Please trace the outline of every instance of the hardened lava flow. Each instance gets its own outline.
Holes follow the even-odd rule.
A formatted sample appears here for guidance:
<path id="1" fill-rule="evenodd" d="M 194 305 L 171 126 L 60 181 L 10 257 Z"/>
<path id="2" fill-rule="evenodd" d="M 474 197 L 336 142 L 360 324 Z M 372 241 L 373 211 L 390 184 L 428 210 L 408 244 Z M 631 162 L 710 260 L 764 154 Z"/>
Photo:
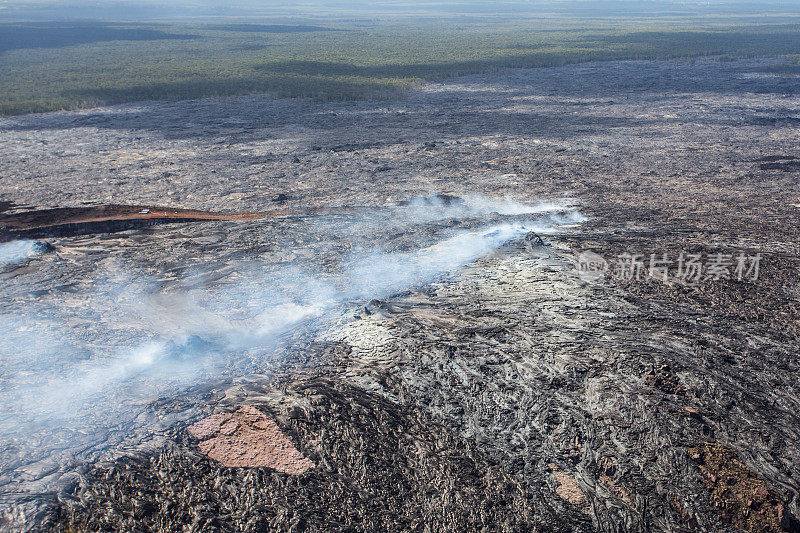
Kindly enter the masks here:
<path id="1" fill-rule="evenodd" d="M 0 503 L 3 529 L 102 531 L 798 531 L 800 464 L 800 262 L 796 155 L 800 80 L 791 74 L 769 73 L 770 60 L 614 61 L 471 76 L 421 86 L 399 100 L 319 104 L 261 96 L 155 103 L 0 119 L 0 172 L 16 181 L 1 193 L 5 218 L 33 210 L 124 205 L 184 214 L 157 224 L 81 227 L 82 231 L 21 234 L 0 243 L 0 336 Z M 179 208 L 198 213 L 248 213 L 244 218 L 193 220 Z M 598 269 L 588 276 L 577 259 L 590 251 Z M 685 275 L 688 257 L 699 257 L 700 276 Z M 235 120 L 236 134 L 218 126 Z M 640 267 L 622 268 L 633 257 Z"/>

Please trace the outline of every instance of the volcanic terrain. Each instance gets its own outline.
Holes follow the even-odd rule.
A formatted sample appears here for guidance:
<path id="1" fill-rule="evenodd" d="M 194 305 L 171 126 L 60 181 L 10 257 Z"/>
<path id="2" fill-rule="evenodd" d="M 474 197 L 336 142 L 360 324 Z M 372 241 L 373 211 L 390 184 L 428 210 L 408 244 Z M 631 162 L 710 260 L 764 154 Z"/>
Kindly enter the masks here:
<path id="1" fill-rule="evenodd" d="M 11 530 L 164 531 L 799 531 L 800 507 L 800 248 L 798 244 L 800 80 L 795 74 L 767 74 L 774 60 L 603 62 L 465 77 L 421 86 L 398 100 L 322 104 L 260 96 L 132 105 L 0 119 L 0 336 L 0 527 Z M 699 254 L 705 268 L 694 280 L 680 275 L 678 258 Z M 588 273 L 578 257 L 589 250 L 607 262 L 609 269 Z M 629 273 L 616 267 L 635 255 L 643 268 Z M 657 258 L 669 265 L 665 275 L 651 268 Z"/>

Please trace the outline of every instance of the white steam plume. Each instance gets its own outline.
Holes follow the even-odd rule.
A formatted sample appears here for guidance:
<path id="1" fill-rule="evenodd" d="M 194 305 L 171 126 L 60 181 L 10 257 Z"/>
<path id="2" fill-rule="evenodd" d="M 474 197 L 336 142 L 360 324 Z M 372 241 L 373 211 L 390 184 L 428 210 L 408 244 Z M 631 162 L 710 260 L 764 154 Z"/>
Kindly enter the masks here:
<path id="1" fill-rule="evenodd" d="M 30 317 L 0 314 L 0 333 L 5 341 L 0 348 L 0 401 L 5 406 L 0 417 L 0 439 L 26 440 L 41 431 L 57 430 L 84 434 L 88 425 L 115 428 L 137 416 L 136 406 L 222 373 L 235 374 L 255 370 L 280 344 L 281 335 L 299 327 L 321 327 L 343 305 L 388 296 L 402 290 L 427 283 L 485 255 L 532 230 L 542 233 L 557 231 L 559 225 L 580 222 L 584 218 L 563 204 L 524 204 L 508 200 L 491 200 L 475 196 L 457 202 L 442 198 L 414 200 L 404 206 L 393 207 L 388 217 L 399 217 L 399 228 L 430 220 L 475 218 L 487 222 L 491 215 L 524 216 L 525 220 L 505 220 L 454 232 L 429 247 L 394 253 L 377 250 L 348 258 L 335 274 L 302 272 L 288 268 L 266 279 L 254 274 L 245 276 L 234 285 L 215 289 L 189 291 L 168 299 L 153 293 L 148 284 L 124 279 L 109 282 L 87 297 L 97 302 L 97 313 L 107 313 L 108 307 L 118 310 L 120 332 L 127 323 L 123 339 L 140 338 L 139 342 L 124 341 L 118 346 L 93 345 L 76 335 L 54 308 L 49 320 L 31 324 Z M 109 326 L 108 337 L 115 337 L 114 323 Z M 9 459 L 0 454 L 0 466 Z"/>

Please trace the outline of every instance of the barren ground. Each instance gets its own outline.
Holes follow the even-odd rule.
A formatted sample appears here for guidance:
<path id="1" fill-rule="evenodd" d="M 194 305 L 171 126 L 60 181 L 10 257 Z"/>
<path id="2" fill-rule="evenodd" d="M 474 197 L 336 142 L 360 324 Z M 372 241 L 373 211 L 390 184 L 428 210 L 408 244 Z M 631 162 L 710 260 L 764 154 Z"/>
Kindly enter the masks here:
<path id="1" fill-rule="evenodd" d="M 288 216 L 256 220 L 187 222 L 42 238 L 55 249 L 0 269 L 3 347 L 0 494 L 3 528 L 149 531 L 218 530 L 516 531 L 798 530 L 800 477 L 799 248 L 798 244 L 800 81 L 796 75 L 774 76 L 754 72 L 768 60 L 734 62 L 612 62 L 474 76 L 423 86 L 400 101 L 320 105 L 258 96 L 173 103 L 144 103 L 95 110 L 0 119 L 0 199 L 9 210 L 119 204 L 231 212 L 288 211 Z M 338 273 L 347 254 L 377 247 L 398 255 L 434 245 L 450 233 L 518 220 L 512 213 L 409 221 L 397 207 L 406 199 L 436 194 L 571 203 L 588 221 L 558 225 L 543 246 L 519 237 L 443 276 L 370 298 L 371 269 L 356 280 L 367 288 L 304 326 L 287 328 L 265 345 L 249 342 L 220 358 L 217 332 L 267 299 L 288 268 Z M 576 276 L 574 257 L 589 249 L 610 260 L 620 254 L 762 254 L 758 280 L 623 280 L 612 274 L 592 283 Z M 139 358 L 112 369 L 102 361 L 150 339 L 167 339 L 177 362 L 148 374 Z M 52 416 L 46 402 L 72 402 L 77 397 L 94 407 Z"/>

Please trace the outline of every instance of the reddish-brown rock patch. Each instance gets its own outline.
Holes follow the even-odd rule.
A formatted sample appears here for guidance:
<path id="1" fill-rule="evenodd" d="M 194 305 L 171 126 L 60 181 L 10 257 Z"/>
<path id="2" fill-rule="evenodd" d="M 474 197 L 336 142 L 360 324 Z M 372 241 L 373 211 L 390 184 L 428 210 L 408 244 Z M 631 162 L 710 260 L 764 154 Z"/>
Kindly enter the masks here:
<path id="1" fill-rule="evenodd" d="M 268 467 L 280 472 L 295 475 L 303 474 L 315 465 L 301 454 L 294 446 L 290 440 L 280 429 L 275 422 L 253 407 L 243 407 L 234 413 L 221 413 L 210 416 L 189 427 L 188 432 L 198 439 L 201 452 L 229 467 Z"/>
<path id="2" fill-rule="evenodd" d="M 697 462 L 704 483 L 711 494 L 712 503 L 727 522 L 742 530 L 750 532 L 777 532 L 785 530 L 794 530 L 796 521 L 788 513 L 778 494 L 762 480 L 757 477 L 740 461 L 735 452 L 718 443 L 707 443 L 701 446 L 689 449 L 690 457 Z"/>
<path id="3" fill-rule="evenodd" d="M 556 489 L 556 493 L 562 498 L 585 512 L 589 509 L 588 501 L 585 495 L 579 486 L 575 478 L 566 473 L 554 464 L 550 464 L 551 474 L 559 485 Z"/>

